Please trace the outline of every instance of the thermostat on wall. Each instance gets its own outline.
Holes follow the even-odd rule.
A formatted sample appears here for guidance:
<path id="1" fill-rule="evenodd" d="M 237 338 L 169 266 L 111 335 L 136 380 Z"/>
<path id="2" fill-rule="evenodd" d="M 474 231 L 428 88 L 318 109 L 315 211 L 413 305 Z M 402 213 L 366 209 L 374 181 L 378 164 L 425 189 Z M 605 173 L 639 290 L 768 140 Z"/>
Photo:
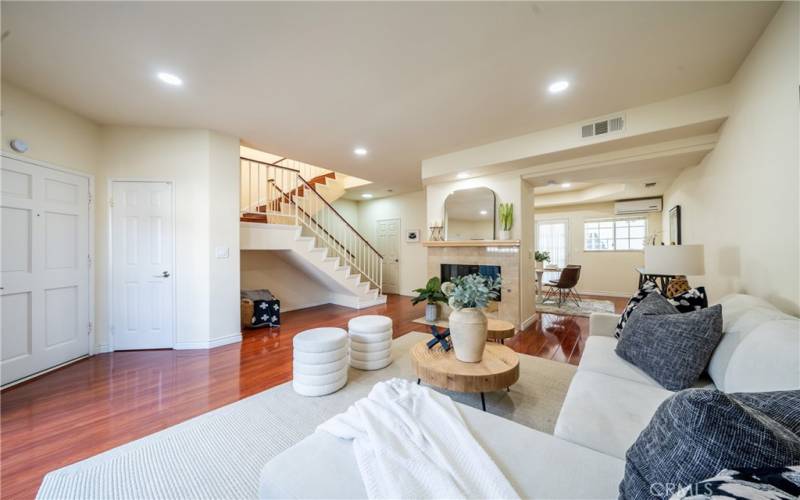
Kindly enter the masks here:
<path id="1" fill-rule="evenodd" d="M 20 153 L 24 153 L 28 150 L 28 146 L 27 143 L 22 140 L 18 139 L 14 139 L 10 141 L 10 145 L 13 150 Z"/>

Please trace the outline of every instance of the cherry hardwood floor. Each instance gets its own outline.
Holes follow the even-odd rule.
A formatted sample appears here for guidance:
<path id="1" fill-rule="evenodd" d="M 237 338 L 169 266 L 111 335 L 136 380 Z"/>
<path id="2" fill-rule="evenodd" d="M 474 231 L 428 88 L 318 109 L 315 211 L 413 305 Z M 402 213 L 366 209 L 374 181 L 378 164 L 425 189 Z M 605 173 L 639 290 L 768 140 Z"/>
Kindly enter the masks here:
<path id="1" fill-rule="evenodd" d="M 174 351 L 166 350 L 116 352 L 94 356 L 4 391 L 0 395 L 0 496 L 4 498 L 34 498 L 44 475 L 48 472 L 152 433 L 285 382 L 291 379 L 292 337 L 300 331 L 319 326 L 345 326 L 350 318 L 365 314 L 383 314 L 393 318 L 395 337 L 426 327 L 411 321 L 424 315 L 424 305 L 412 306 L 407 297 L 389 295 L 387 304 L 359 311 L 328 305 L 283 314 L 281 328 L 247 331 L 242 342 L 209 350 Z M 574 364 L 579 362 L 588 332 L 588 318 L 543 314 L 528 328 L 505 342 L 516 351 Z M 625 306 L 625 299 L 605 299 L 613 301 L 618 312 Z"/>

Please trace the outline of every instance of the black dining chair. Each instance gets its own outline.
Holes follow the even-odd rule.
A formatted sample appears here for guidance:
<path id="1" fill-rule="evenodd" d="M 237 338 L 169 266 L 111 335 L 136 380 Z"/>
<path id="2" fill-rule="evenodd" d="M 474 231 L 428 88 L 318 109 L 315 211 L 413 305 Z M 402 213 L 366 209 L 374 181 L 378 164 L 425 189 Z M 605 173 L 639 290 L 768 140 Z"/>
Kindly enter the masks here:
<path id="1" fill-rule="evenodd" d="M 561 270 L 558 281 L 550 281 L 545 286 L 549 287 L 544 299 L 545 301 L 557 294 L 558 299 L 556 303 L 560 306 L 566 301 L 570 299 L 574 301 L 579 308 L 582 298 L 575 288 L 579 281 L 581 269 L 581 265 L 569 265 Z"/>

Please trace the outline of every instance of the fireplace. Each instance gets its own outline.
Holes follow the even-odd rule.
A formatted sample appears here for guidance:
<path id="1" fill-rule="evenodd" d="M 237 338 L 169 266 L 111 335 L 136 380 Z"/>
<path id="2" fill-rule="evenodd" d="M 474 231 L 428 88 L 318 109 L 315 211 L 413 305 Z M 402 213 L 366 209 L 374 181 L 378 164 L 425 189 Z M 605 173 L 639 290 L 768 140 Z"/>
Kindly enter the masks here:
<path id="1" fill-rule="evenodd" d="M 490 277 L 494 279 L 501 275 L 501 267 L 496 265 L 460 264 L 440 264 L 440 277 L 442 282 L 450 281 L 454 278 L 474 274 Z M 502 300 L 502 291 L 498 291 L 498 301 Z"/>

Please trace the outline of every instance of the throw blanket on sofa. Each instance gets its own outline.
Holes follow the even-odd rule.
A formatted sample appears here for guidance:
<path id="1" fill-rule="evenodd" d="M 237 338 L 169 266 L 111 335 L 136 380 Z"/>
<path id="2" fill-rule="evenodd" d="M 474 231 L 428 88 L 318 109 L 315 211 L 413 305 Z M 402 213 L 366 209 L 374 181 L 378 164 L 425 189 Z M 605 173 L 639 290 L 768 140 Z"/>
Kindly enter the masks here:
<path id="1" fill-rule="evenodd" d="M 345 412 L 334 417 L 318 427 L 340 438 L 353 440 L 353 449 L 366 490 L 370 498 L 519 498 L 513 488 L 497 466 L 473 437 L 455 405 L 449 398 L 407 380 L 393 379 L 375 384 L 368 397 L 358 401 Z"/>

